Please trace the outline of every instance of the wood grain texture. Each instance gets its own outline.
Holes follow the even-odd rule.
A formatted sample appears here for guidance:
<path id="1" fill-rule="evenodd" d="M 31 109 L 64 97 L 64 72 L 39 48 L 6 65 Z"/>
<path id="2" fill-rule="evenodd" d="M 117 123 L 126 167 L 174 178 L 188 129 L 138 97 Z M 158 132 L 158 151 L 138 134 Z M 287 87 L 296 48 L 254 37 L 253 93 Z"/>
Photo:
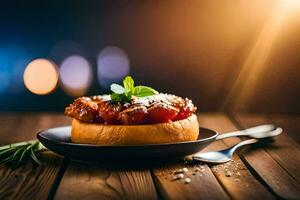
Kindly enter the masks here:
<path id="1" fill-rule="evenodd" d="M 279 135 L 273 143 L 255 145 L 260 148 L 248 148 L 248 150 L 243 156 L 243 157 L 249 168 L 255 171 L 265 182 L 273 191 L 281 197 L 291 199 L 300 199 L 299 168 L 300 154 L 298 144 L 293 140 L 285 133 Z M 249 115 L 237 114 L 233 115 L 233 119 L 240 128 L 244 128 L 261 124 L 270 123 L 271 121 L 264 116 L 260 115 Z"/>
<path id="2" fill-rule="evenodd" d="M 290 137 L 294 139 L 299 145 L 300 141 L 300 116 L 292 115 L 277 115 L 279 114 L 275 115 L 268 116 L 275 124 L 282 127 Z"/>
<path id="3" fill-rule="evenodd" d="M 300 170 L 299 166 L 300 162 L 300 146 L 288 135 L 287 131 L 284 130 L 282 134 L 278 136 L 274 142 L 269 145 L 265 146 L 264 148 L 273 158 L 275 160 L 285 169 L 286 169 L 291 176 L 299 183 L 300 183 Z M 242 115 L 238 115 L 236 118 L 243 127 L 248 127 L 253 126 L 258 124 L 271 123 L 273 122 L 268 118 L 264 116 L 258 115 L 246 115 L 248 116 Z"/>
<path id="4" fill-rule="evenodd" d="M 55 196 L 55 199 L 126 199 L 157 199 L 157 195 L 155 189 L 149 170 L 142 169 L 122 170 L 112 165 L 106 165 L 99 163 L 93 163 L 70 161 Z"/>
<path id="5" fill-rule="evenodd" d="M 157 195 L 153 180 L 151 174 L 149 170 L 131 171 L 127 170 L 129 171 L 120 171 L 119 174 L 122 185 L 127 199 L 157 199 Z"/>
<path id="6" fill-rule="evenodd" d="M 216 165 L 212 166 L 212 170 L 216 177 L 222 185 L 227 191 L 230 196 L 234 199 L 275 199 L 276 197 L 254 177 L 241 160 L 238 155 L 235 154 L 232 162 Z M 198 115 L 200 126 L 210 128 L 217 131 L 219 134 L 236 130 L 236 128 L 232 122 L 225 114 L 219 113 L 206 113 Z M 212 143 L 207 150 L 225 149 L 241 141 L 241 139 L 237 138 L 229 138 L 223 140 Z"/>
<path id="7" fill-rule="evenodd" d="M 211 170 L 207 165 L 202 165 L 201 171 L 193 174 L 196 165 L 182 164 L 172 164 L 167 166 L 158 167 L 153 169 L 153 173 L 154 179 L 157 185 L 159 192 L 164 199 L 180 200 L 181 199 L 193 199 L 197 200 L 204 199 L 230 199 L 226 193 L 216 179 Z M 189 172 L 185 174 L 185 178 L 190 178 L 191 182 L 188 184 L 184 183 L 184 180 L 174 180 L 173 172 L 183 168 L 184 167 L 188 168 Z"/>
<path id="8" fill-rule="evenodd" d="M 47 199 L 53 183 L 55 180 L 60 168 L 62 161 L 62 157 L 61 157 L 49 152 L 45 152 L 42 156 L 42 166 L 35 166 L 30 162 L 16 170 L 14 170 L 6 166 L 1 166 L 0 171 L 0 199 Z M 0 119 L 5 119 L 0 121 L 0 126 L 5 127 L 3 132 L 1 131 L 0 143 L 9 143 L 24 140 L 34 139 L 35 137 L 36 131 L 54 126 L 63 125 L 69 122 L 67 119 L 61 115 L 53 114 L 24 114 L 16 116 L 17 115 L 9 114 L 1 114 Z"/>

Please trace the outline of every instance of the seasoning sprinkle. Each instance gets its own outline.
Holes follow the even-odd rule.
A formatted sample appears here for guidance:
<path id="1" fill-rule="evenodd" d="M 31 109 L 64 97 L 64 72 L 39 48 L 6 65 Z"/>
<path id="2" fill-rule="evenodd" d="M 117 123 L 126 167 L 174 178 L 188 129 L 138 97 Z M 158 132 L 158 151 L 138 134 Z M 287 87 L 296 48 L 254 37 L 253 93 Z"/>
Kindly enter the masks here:
<path id="1" fill-rule="evenodd" d="M 229 171 L 225 170 L 225 176 L 227 177 L 231 177 L 231 173 Z"/>
<path id="2" fill-rule="evenodd" d="M 183 168 L 182 171 L 183 172 L 185 173 L 189 171 L 188 170 L 187 168 Z"/>
<path id="3" fill-rule="evenodd" d="M 183 174 L 178 174 L 177 177 L 177 179 L 181 179 L 185 177 L 184 176 Z"/>
<path id="4" fill-rule="evenodd" d="M 183 173 L 183 170 L 181 169 L 178 170 L 174 172 L 174 174 L 178 174 Z"/>
<path id="5" fill-rule="evenodd" d="M 185 178 L 184 181 L 187 185 L 188 184 L 191 182 L 191 179 L 189 178 Z"/>

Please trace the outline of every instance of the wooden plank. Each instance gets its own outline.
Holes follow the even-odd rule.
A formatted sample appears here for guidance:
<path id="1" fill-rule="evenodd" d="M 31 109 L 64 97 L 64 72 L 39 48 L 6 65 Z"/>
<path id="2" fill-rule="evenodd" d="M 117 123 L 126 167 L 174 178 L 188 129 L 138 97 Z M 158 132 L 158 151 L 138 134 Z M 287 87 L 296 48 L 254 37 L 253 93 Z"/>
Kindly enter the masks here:
<path id="1" fill-rule="evenodd" d="M 49 152 L 47 152 L 42 155 L 42 166 L 34 166 L 29 162 L 23 166 L 15 170 L 11 169 L 10 167 L 4 166 L 0 166 L 0 199 L 47 199 L 50 191 L 58 173 L 62 162 L 62 157 L 61 157 Z M 5 119 L 0 121 L 0 126 L 5 128 L 5 132 L 1 131 L 0 136 L 1 143 L 8 143 L 25 140 L 34 139 L 37 130 L 48 128 L 54 126 L 70 123 L 63 116 L 55 114 L 24 114 L 18 115 L 5 113 L 0 115 L 0 119 Z"/>
<path id="2" fill-rule="evenodd" d="M 277 125 L 282 127 L 290 137 L 294 139 L 299 145 L 300 141 L 300 116 L 298 115 L 272 115 L 270 116 L 269 116 L 273 122 Z"/>
<path id="3" fill-rule="evenodd" d="M 239 157 L 235 154 L 232 162 L 212 166 L 212 171 L 231 197 L 234 199 L 275 199 L 275 196 L 263 185 L 254 177 L 244 164 Z M 221 113 L 206 113 L 198 115 L 200 126 L 206 127 L 215 130 L 220 134 L 236 130 L 236 128 L 232 122 L 225 114 Z M 224 149 L 233 145 L 241 141 L 241 139 L 237 138 L 229 138 L 223 140 L 212 143 L 207 150 L 211 150 Z"/>
<path id="4" fill-rule="evenodd" d="M 201 171 L 194 174 L 196 165 L 190 164 L 180 164 L 176 164 L 163 166 L 153 169 L 153 173 L 154 179 L 157 185 L 159 192 L 164 199 L 180 200 L 181 199 L 193 199 L 197 200 L 206 199 L 230 199 L 226 193 L 216 179 L 214 175 L 210 169 L 207 165 L 201 165 Z M 184 180 L 173 180 L 173 172 L 183 168 L 188 168 L 189 172 L 185 174 L 185 178 L 190 178 L 191 182 L 188 184 L 184 183 Z"/>
<path id="5" fill-rule="evenodd" d="M 121 165 L 117 168 L 111 165 L 98 163 L 93 163 L 70 161 L 56 193 L 55 199 L 126 199 L 157 199 L 157 196 L 154 184 L 149 170 L 141 168 L 129 169 L 122 170 Z"/>
<path id="6" fill-rule="evenodd" d="M 149 170 L 138 170 L 131 171 L 133 170 L 127 171 L 120 171 L 119 174 L 122 185 L 126 195 L 127 199 L 157 199 L 157 195 L 153 180 L 151 174 Z"/>
<path id="7" fill-rule="evenodd" d="M 260 148 L 248 148 L 248 151 L 244 154 L 240 154 L 247 165 L 254 172 L 259 175 L 262 180 L 278 195 L 283 198 L 294 199 L 300 198 L 299 170 L 298 168 L 300 156 L 299 158 L 299 149 L 296 142 L 292 140 L 286 133 L 281 134 L 283 135 L 278 136 L 274 143 L 267 145 L 260 145 Z M 260 124 L 271 123 L 267 118 L 260 115 L 235 114 L 232 118 L 235 122 L 240 128 L 244 128 Z"/>
<path id="8" fill-rule="evenodd" d="M 0 145 L 2 145 L 12 143 L 18 141 L 16 135 L 21 135 L 21 134 L 17 132 L 16 128 L 21 124 L 22 117 L 18 115 L 11 113 L 1 113 L 0 116 L 0 123 L 1 127 L 0 136 Z M 26 136 L 28 137 L 28 134 L 23 134 L 23 137 Z"/>
<path id="9" fill-rule="evenodd" d="M 70 161 L 68 166 L 60 183 L 54 199 L 121 199 L 124 195 L 122 185 L 119 177 L 116 172 L 112 172 L 102 166 L 98 164 L 92 164 Z"/>
<path id="10" fill-rule="evenodd" d="M 274 142 L 269 145 L 264 147 L 264 148 L 273 158 L 275 160 L 285 169 L 286 169 L 291 176 L 300 183 L 300 170 L 299 166 L 300 160 L 300 147 L 294 140 L 290 138 L 288 134 L 287 134 L 285 130 L 281 135 L 278 136 Z M 259 115 L 240 115 L 236 117 L 237 119 L 243 127 L 248 127 L 253 126 L 258 124 L 271 123 L 272 123 L 272 121 L 266 117 Z"/>

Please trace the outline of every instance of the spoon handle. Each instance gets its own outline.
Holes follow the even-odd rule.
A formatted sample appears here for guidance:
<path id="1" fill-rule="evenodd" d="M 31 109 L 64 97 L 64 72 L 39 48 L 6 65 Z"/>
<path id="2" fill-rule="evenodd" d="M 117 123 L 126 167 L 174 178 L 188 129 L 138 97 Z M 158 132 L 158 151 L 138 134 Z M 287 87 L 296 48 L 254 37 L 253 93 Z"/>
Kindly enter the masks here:
<path id="1" fill-rule="evenodd" d="M 239 147 L 246 145 L 256 143 L 260 140 L 254 139 L 248 139 L 250 140 L 246 140 L 239 143 L 232 147 L 231 147 L 230 152 L 231 156 Z"/>
<path id="2" fill-rule="evenodd" d="M 217 136 L 216 140 L 222 139 L 230 137 L 244 136 L 248 136 L 248 135 L 257 133 L 262 132 L 266 132 L 270 131 L 275 130 L 275 125 L 271 124 L 266 124 L 264 125 L 260 125 L 249 128 L 243 130 L 231 132 L 222 134 L 222 135 Z"/>
<path id="3" fill-rule="evenodd" d="M 220 135 L 217 136 L 216 140 L 218 140 L 231 137 L 244 136 L 249 134 L 245 133 L 242 129 L 242 131 L 236 131 L 227 133 Z"/>

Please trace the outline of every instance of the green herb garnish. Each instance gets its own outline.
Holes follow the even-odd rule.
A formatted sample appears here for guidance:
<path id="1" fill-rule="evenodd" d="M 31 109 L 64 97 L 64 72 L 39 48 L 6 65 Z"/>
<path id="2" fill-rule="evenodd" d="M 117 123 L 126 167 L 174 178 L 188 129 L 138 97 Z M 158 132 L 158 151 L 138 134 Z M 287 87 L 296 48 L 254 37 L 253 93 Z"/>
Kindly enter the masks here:
<path id="1" fill-rule="evenodd" d="M 18 167 L 29 159 L 33 161 L 35 164 L 40 165 L 41 163 L 39 159 L 38 158 L 41 151 L 45 150 L 45 148 L 40 142 L 36 140 L 32 140 L 32 141 L 21 142 L 7 145 L 3 146 L 0 147 L 0 165 L 6 164 L 10 165 L 15 168 L 19 168 Z"/>
<path id="2" fill-rule="evenodd" d="M 157 91 L 150 87 L 140 85 L 136 86 L 134 86 L 134 81 L 131 76 L 126 76 L 123 81 L 123 86 L 120 85 L 115 83 L 111 84 L 110 88 L 113 93 L 111 95 L 111 99 L 116 102 L 129 102 L 131 101 L 133 97 L 144 97 L 153 95 L 158 93 Z"/>

